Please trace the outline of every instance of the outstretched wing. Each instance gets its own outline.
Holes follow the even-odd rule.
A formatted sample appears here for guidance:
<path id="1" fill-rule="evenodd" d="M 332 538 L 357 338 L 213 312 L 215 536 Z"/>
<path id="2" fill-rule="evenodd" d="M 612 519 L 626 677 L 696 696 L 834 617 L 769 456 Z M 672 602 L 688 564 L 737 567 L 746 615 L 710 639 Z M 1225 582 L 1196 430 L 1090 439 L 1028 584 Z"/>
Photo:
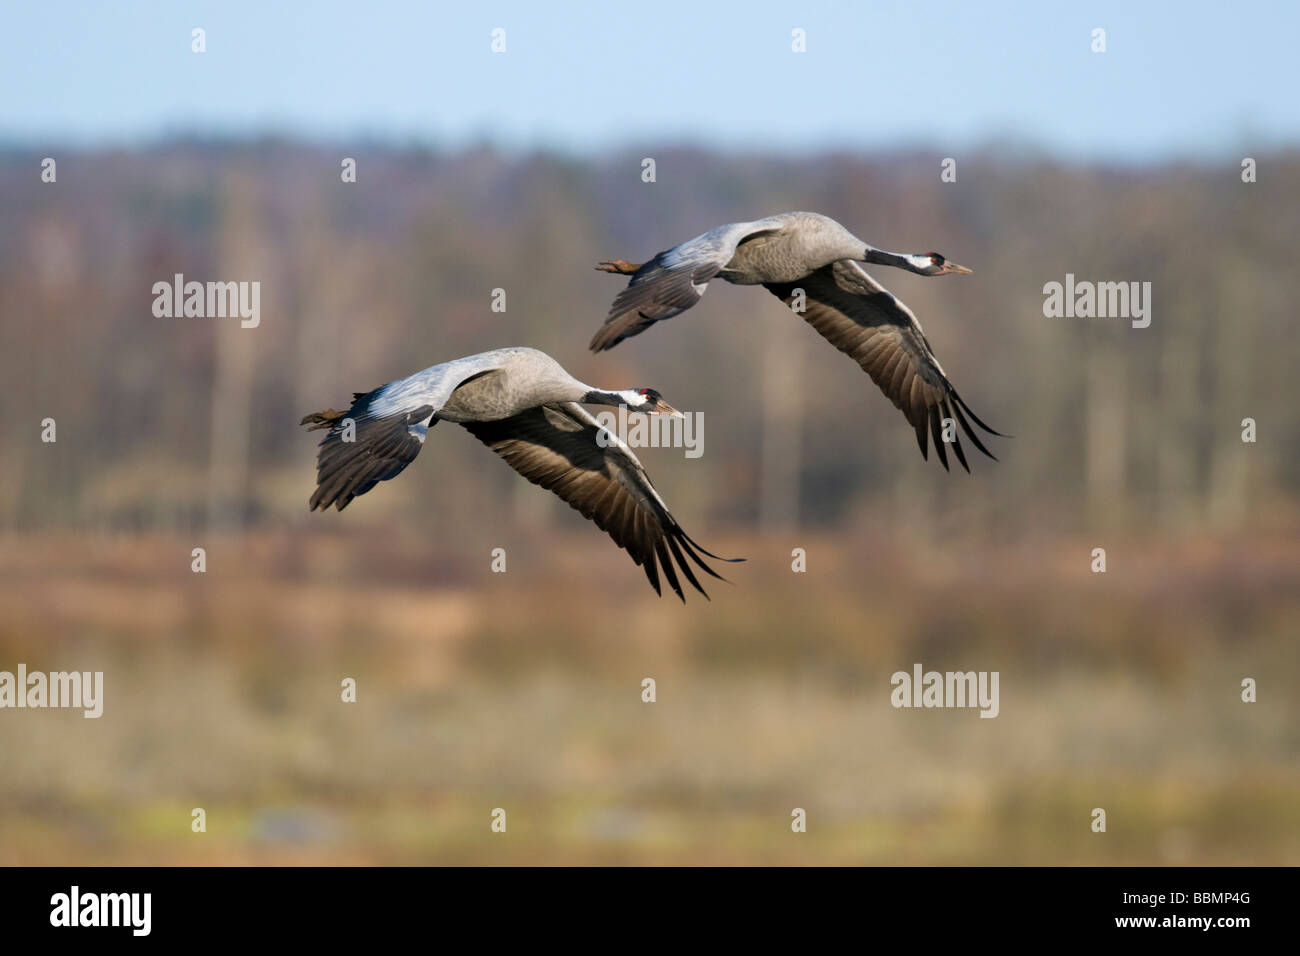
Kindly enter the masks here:
<path id="1" fill-rule="evenodd" d="M 948 465 L 943 432 L 943 419 L 954 420 L 979 451 L 996 460 L 972 428 L 971 422 L 987 433 L 1007 438 L 984 423 L 966 405 L 947 378 L 913 313 L 852 260 L 840 260 L 817 270 L 798 282 L 765 284 L 767 289 L 790 305 L 801 288 L 805 295 L 803 318 L 831 344 L 854 359 L 901 411 L 914 428 L 922 454 L 928 460 L 927 431 L 933 436 L 938 457 L 946 470 Z M 959 462 L 970 472 L 959 437 L 954 429 L 952 445 Z"/>
<path id="2" fill-rule="evenodd" d="M 310 500 L 310 510 L 326 510 L 332 503 L 340 512 L 354 498 L 372 489 L 378 482 L 396 477 L 418 455 L 430 427 L 437 423 L 436 412 L 443 407 L 454 390 L 466 382 L 489 373 L 502 364 L 500 350 L 440 364 L 366 393 L 356 393 L 347 413 L 331 409 L 305 416 L 300 424 L 309 425 L 309 430 L 329 429 L 320 444 L 317 461 L 317 487 Z"/>
<path id="3" fill-rule="evenodd" d="M 589 348 L 596 352 L 611 348 L 624 339 L 638 334 L 654 322 L 675 316 L 696 304 L 704 294 L 710 280 L 728 264 L 741 242 L 780 227 L 769 220 L 723 225 L 658 254 L 638 269 L 627 286 L 616 298 L 604 323 L 591 340 Z"/>
<path id="4" fill-rule="evenodd" d="M 660 594 L 659 566 L 673 591 L 684 601 L 678 569 L 698 592 L 708 597 L 692 569 L 691 562 L 713 578 L 724 580 L 701 559 L 700 553 L 719 560 L 732 561 L 710 553 L 693 541 L 676 522 L 632 451 L 577 403 L 560 403 L 533 408 L 512 417 L 496 421 L 461 423 L 529 481 L 551 491 L 603 530 L 642 567 L 656 592 Z M 597 441 L 600 434 L 605 434 L 605 448 Z"/>
<path id="5" fill-rule="evenodd" d="M 371 404 L 378 391 L 357 394 L 348 412 L 321 412 L 305 417 L 301 424 L 311 424 L 312 428 L 330 428 L 320 445 L 317 463 L 317 487 L 310 500 L 310 510 L 326 510 L 332 503 L 340 512 L 354 498 L 372 489 L 378 482 L 396 477 L 418 454 L 433 420 L 434 407 L 425 405 L 377 418 L 369 414 Z"/>

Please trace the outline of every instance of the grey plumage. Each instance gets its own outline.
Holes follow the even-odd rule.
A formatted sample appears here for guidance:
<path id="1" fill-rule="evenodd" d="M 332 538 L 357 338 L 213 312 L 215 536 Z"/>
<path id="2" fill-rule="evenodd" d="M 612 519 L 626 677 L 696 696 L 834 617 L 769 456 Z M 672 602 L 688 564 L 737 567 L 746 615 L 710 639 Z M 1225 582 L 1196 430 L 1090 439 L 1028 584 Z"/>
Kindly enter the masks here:
<path id="1" fill-rule="evenodd" d="M 654 589 L 660 594 L 660 566 L 672 590 L 684 600 L 677 572 L 707 598 L 690 564 L 719 579 L 700 555 L 729 562 L 701 548 L 676 522 L 636 456 L 616 435 L 606 432 L 603 446 L 596 438 L 603 429 L 578 402 L 628 406 L 629 410 L 650 413 L 676 413 L 653 389 L 601 390 L 576 380 L 547 354 L 528 348 L 498 349 L 439 364 L 366 393 L 356 393 L 347 413 L 328 409 L 303 417 L 310 430 L 328 429 L 318 452 L 317 487 L 310 501 L 311 509 L 344 508 L 356 497 L 400 473 L 418 454 L 429 431 L 440 419 L 461 424 L 531 482 L 550 490 L 604 530 L 642 567 Z"/>
<path id="2" fill-rule="evenodd" d="M 953 421 L 951 445 L 961 465 L 970 471 L 957 430 L 958 426 L 981 452 L 994 459 L 971 427 L 971 422 L 990 434 L 1002 435 L 983 423 L 957 394 L 936 358 L 914 314 L 863 269 L 861 262 L 895 266 L 924 276 L 970 273 L 936 253 L 902 255 L 871 247 L 833 219 L 816 213 L 793 212 L 719 227 L 661 253 L 640 267 L 622 260 L 601 263 L 602 270 L 632 276 L 628 285 L 616 298 L 605 321 L 589 344 L 593 351 L 609 349 L 659 320 L 674 317 L 697 303 L 714 276 L 738 285 L 762 285 L 793 308 L 802 305 L 802 317 L 836 348 L 854 358 L 913 425 L 923 457 L 928 458 L 927 435 L 933 435 L 940 463 L 949 468 L 942 427 L 945 419 Z"/>

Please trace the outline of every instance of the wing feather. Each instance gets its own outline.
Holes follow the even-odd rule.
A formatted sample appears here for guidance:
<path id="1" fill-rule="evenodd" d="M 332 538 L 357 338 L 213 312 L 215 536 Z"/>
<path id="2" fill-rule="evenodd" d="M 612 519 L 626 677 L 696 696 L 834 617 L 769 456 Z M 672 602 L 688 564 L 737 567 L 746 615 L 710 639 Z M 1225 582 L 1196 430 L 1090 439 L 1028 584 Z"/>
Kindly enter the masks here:
<path id="1" fill-rule="evenodd" d="M 983 454 L 995 459 L 971 427 L 971 421 L 989 434 L 1007 437 L 983 423 L 962 400 L 942 369 L 912 311 L 874 280 L 855 260 L 841 260 L 817 270 L 798 282 L 765 284 L 767 289 L 790 305 L 798 289 L 803 289 L 805 300 L 804 320 L 832 344 L 855 360 L 904 415 L 914 429 L 923 458 L 928 459 L 927 435 L 933 437 L 941 464 L 948 469 L 946 445 L 953 444 L 957 459 L 968 472 L 969 466 L 958 435 L 954 430 L 952 443 L 942 441 L 943 419 L 952 419 Z"/>
<path id="2" fill-rule="evenodd" d="M 712 577 L 725 581 L 691 550 L 692 541 L 678 525 L 634 454 L 618 438 L 604 429 L 580 404 L 564 403 L 535 407 L 512 417 L 492 422 L 466 422 L 462 425 L 529 481 L 551 491 L 602 529 L 641 566 L 655 591 L 661 594 L 660 571 L 673 591 L 684 601 L 678 569 L 699 593 L 708 596 L 685 560 L 683 552 Z M 596 440 L 602 430 L 610 443 L 604 448 Z"/>
<path id="3" fill-rule="evenodd" d="M 662 252 L 640 267 L 614 301 L 604 323 L 590 341 L 591 350 L 597 352 L 611 348 L 626 338 L 636 335 L 655 322 L 675 316 L 695 305 L 703 296 L 709 283 L 731 260 L 740 244 L 757 236 L 775 231 L 777 227 L 769 221 L 760 220 L 749 223 L 734 223 L 719 227 Z"/>
<path id="4" fill-rule="evenodd" d="M 436 415 L 457 387 L 497 370 L 510 350 L 497 350 L 437 365 L 365 393 L 355 393 L 347 413 L 330 409 L 305 416 L 300 423 L 311 430 L 328 429 L 320 444 L 317 457 L 317 487 L 309 502 L 311 510 L 344 509 L 353 499 L 401 473 L 418 455 L 429 430 L 438 420 Z"/>

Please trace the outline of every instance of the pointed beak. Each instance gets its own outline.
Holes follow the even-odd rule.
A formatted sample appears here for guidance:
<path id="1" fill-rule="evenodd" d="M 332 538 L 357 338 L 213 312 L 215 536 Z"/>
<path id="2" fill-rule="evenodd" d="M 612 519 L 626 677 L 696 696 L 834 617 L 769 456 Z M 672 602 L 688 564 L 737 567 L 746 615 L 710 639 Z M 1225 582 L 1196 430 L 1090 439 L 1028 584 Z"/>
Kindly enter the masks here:
<path id="1" fill-rule="evenodd" d="M 674 417 L 685 418 L 684 414 L 660 399 L 651 411 L 652 414 L 667 414 Z"/>
<path id="2" fill-rule="evenodd" d="M 940 274 L 949 274 L 968 275 L 973 274 L 973 270 L 964 266 L 949 262 L 945 262 L 944 266 Z"/>

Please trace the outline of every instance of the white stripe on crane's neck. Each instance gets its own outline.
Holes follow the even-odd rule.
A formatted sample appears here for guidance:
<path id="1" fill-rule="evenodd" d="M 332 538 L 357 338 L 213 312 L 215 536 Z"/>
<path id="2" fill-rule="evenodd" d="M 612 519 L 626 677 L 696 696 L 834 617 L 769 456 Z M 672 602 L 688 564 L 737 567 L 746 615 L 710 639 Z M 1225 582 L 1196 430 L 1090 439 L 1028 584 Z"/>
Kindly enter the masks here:
<path id="1" fill-rule="evenodd" d="M 634 389 L 610 391 L 590 387 L 583 399 L 584 403 L 609 405 L 614 407 L 624 405 L 631 409 L 637 409 L 647 404 L 647 399 Z"/>
<path id="2" fill-rule="evenodd" d="M 909 270 L 915 272 L 921 272 L 932 267 L 933 263 L 928 255 L 898 254 L 868 246 L 866 252 L 865 261 L 869 263 L 886 265 Z"/>

